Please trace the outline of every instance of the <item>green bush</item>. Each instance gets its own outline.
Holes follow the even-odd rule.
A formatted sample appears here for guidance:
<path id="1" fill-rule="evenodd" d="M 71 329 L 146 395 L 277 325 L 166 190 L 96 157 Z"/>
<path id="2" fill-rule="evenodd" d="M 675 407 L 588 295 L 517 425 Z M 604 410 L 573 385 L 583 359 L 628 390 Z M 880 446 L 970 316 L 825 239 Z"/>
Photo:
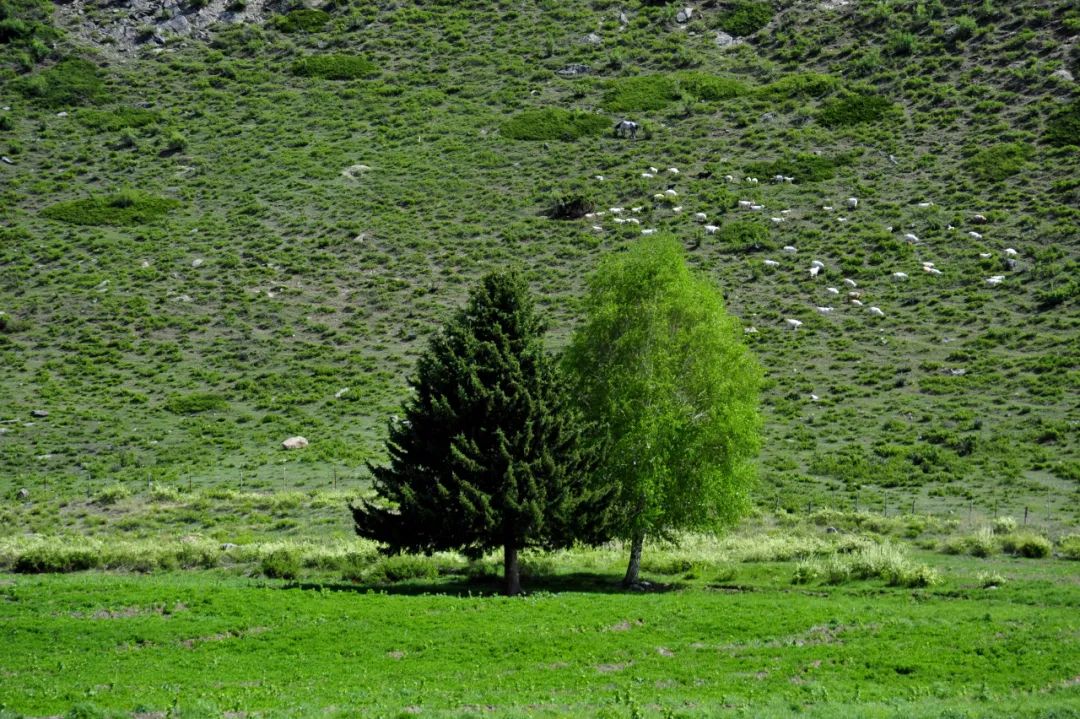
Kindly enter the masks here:
<path id="1" fill-rule="evenodd" d="M 296 61 L 292 67 L 293 74 L 303 77 L 316 77 L 334 80 L 350 80 L 370 77 L 378 73 L 378 68 L 375 64 L 363 57 L 339 54 L 324 54 L 307 56 Z"/>
<path id="2" fill-rule="evenodd" d="M 859 154 L 851 153 L 832 157 L 815 155 L 808 153 L 800 153 L 792 156 L 767 162 L 757 162 L 747 165 L 746 172 L 753 177 L 768 178 L 778 175 L 794 177 L 796 183 L 818 182 L 834 178 L 838 168 L 849 165 Z"/>
<path id="3" fill-rule="evenodd" d="M 438 577 L 438 567 L 432 559 L 421 555 L 407 554 L 401 554 L 383 558 L 374 564 L 368 571 L 365 577 L 367 581 L 383 584 L 417 579 L 430 580 Z"/>
<path id="4" fill-rule="evenodd" d="M 300 572 L 301 564 L 299 552 L 292 548 L 280 548 L 272 551 L 262 558 L 260 565 L 260 571 L 264 576 L 274 579 L 286 579 L 291 580 L 296 578 Z"/>
<path id="5" fill-rule="evenodd" d="M 818 120 L 823 126 L 831 128 L 883 121 L 895 118 L 899 113 L 898 107 L 886 98 L 872 94 L 853 93 L 826 101 L 818 112 Z"/>
<path id="6" fill-rule="evenodd" d="M 718 19 L 718 25 L 720 29 L 736 37 L 745 37 L 753 34 L 769 23 L 773 15 L 771 4 L 764 2 L 758 2 L 751 0 L 736 0 L 729 9 L 720 13 Z"/>
<path id="7" fill-rule="evenodd" d="M 1000 574 L 996 572 L 980 572 L 977 576 L 976 580 L 980 588 L 1000 587 L 1006 584 L 1006 579 Z"/>
<path id="8" fill-rule="evenodd" d="M 656 74 L 619 78 L 609 82 L 601 102 L 603 108 L 612 112 L 650 111 L 662 109 L 679 98 L 678 84 L 673 76 Z"/>
<path id="9" fill-rule="evenodd" d="M 1002 540 L 1002 547 L 1005 552 L 1027 558 L 1044 558 L 1050 555 L 1052 548 L 1050 541 L 1046 537 L 1029 532 L 1021 532 L 1005 536 Z"/>
<path id="10" fill-rule="evenodd" d="M 986 181 L 1001 181 L 1023 170 L 1028 165 L 1027 161 L 1031 154 L 1032 148 L 1024 143 L 1001 143 L 975 152 L 966 161 L 965 165 L 968 172 L 978 179 Z"/>
<path id="11" fill-rule="evenodd" d="M 180 492 L 174 488 L 163 484 L 153 483 L 150 488 L 148 493 L 151 501 L 160 502 L 178 502 L 181 498 Z"/>
<path id="12" fill-rule="evenodd" d="M 1047 121 L 1044 139 L 1047 143 L 1058 146 L 1075 145 L 1080 146 L 1080 99 L 1073 101 L 1052 114 Z"/>
<path id="13" fill-rule="evenodd" d="M 55 544 L 32 547 L 21 554 L 14 563 L 13 570 L 19 573 L 58 573 L 80 571 L 97 568 L 101 563 L 101 558 L 96 549 L 79 544 L 65 544 Z"/>
<path id="14" fill-rule="evenodd" d="M 1003 516 L 994 519 L 991 526 L 992 533 L 996 535 L 1003 535 L 1010 534 L 1016 531 L 1017 527 L 1017 523 L 1016 519 L 1010 516 Z"/>
<path id="15" fill-rule="evenodd" d="M 96 494 L 93 499 L 94 503 L 100 505 L 112 505 L 129 497 L 131 493 L 129 489 L 121 484 L 115 484 L 105 488 Z"/>
<path id="16" fill-rule="evenodd" d="M 62 61 L 51 67 L 21 81 L 17 87 L 27 97 L 47 107 L 55 107 L 96 103 L 104 97 L 104 84 L 99 69 L 92 63 L 83 59 L 71 58 Z"/>
<path id="17" fill-rule="evenodd" d="M 181 203 L 172 199 L 159 197 L 135 191 L 125 191 L 114 195 L 102 197 L 94 197 L 59 203 L 41 210 L 42 217 L 79 225 L 101 225 L 124 226 L 150 223 L 161 218 Z"/>
<path id="18" fill-rule="evenodd" d="M 219 395 L 211 393 L 194 393 L 186 395 L 172 395 L 166 400 L 165 407 L 168 411 L 178 414 L 187 415 L 210 411 L 220 411 L 228 408 L 228 402 Z"/>
<path id="19" fill-rule="evenodd" d="M 835 91 L 841 86 L 841 79 L 832 75 L 817 73 L 795 73 L 781 78 L 775 81 L 760 87 L 756 92 L 761 97 L 773 100 L 782 100 L 792 98 L 800 98 L 804 99 L 822 97 Z"/>
<path id="20" fill-rule="evenodd" d="M 143 108 L 126 106 L 119 106 L 108 110 L 102 110 L 89 108 L 80 110 L 75 113 L 75 119 L 88 128 L 103 131 L 116 131 L 126 128 L 139 128 L 154 124 L 159 121 L 160 117 L 159 113 Z"/>
<path id="21" fill-rule="evenodd" d="M 557 140 L 570 141 L 583 137 L 600 135 L 611 127 L 608 118 L 598 114 L 579 111 L 569 111 L 558 107 L 524 111 L 503 123 L 501 130 L 503 136 L 518 140 L 541 141 Z"/>
<path id="22" fill-rule="evenodd" d="M 326 12 L 318 9 L 302 8 L 281 15 L 277 15 L 271 18 L 271 25 L 276 29 L 284 33 L 305 32 L 316 32 L 322 30 L 332 17 Z"/>
<path id="23" fill-rule="evenodd" d="M 733 98 L 747 93 L 748 89 L 743 83 L 732 78 L 697 72 L 680 73 L 677 77 L 679 87 L 688 95 L 698 100 L 712 102 Z"/>
<path id="24" fill-rule="evenodd" d="M 717 240 L 721 245 L 722 251 L 737 253 L 747 253 L 775 249 L 775 244 L 771 238 L 769 230 L 763 223 L 752 220 L 736 220 L 724 224 L 717 233 Z"/>
<path id="25" fill-rule="evenodd" d="M 1080 534 L 1069 534 L 1060 538 L 1059 545 L 1060 553 L 1063 558 L 1071 560 L 1080 560 Z"/>

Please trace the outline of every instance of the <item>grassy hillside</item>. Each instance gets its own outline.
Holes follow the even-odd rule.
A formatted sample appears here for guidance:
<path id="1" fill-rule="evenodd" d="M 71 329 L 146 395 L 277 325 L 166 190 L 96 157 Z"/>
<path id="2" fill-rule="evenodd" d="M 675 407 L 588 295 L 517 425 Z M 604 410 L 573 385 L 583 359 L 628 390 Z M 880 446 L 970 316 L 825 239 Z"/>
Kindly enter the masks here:
<path id="1" fill-rule="evenodd" d="M 566 2 L 332 3 L 316 14 L 267 11 L 249 23 L 210 26 L 206 37 L 151 39 L 153 27 L 136 28 L 137 44 L 93 43 L 92 24 L 114 22 L 128 10 L 87 4 L 82 16 L 53 13 L 54 32 L 39 4 L 5 3 L 0 23 L 0 152 L 11 161 L 0 166 L 0 490 L 73 491 L 125 482 L 298 488 L 363 483 L 362 462 L 380 457 L 384 422 L 399 406 L 416 353 L 483 270 L 513 262 L 523 267 L 551 320 L 554 350 L 572 329 L 581 282 L 603 253 L 617 251 L 649 227 L 684 239 L 690 260 L 718 282 L 768 373 L 760 501 L 783 506 L 909 504 L 925 509 L 1021 513 L 1025 505 L 1076 524 L 1080 495 L 1080 331 L 1078 95 L 1080 14 L 1069 2 L 709 2 L 679 23 L 676 4 L 571 0 Z M 570 197 L 626 212 L 573 220 L 549 220 L 551 205 Z M 637 140 L 615 138 L 609 128 L 623 116 L 643 123 Z M 306 450 L 286 454 L 279 443 L 295 433 L 312 440 Z M 9 29 L 17 14 L 33 20 L 29 30 Z M 824 275 L 809 277 L 811 260 L 824 263 Z M 720 229 L 706 235 L 697 211 Z"/>

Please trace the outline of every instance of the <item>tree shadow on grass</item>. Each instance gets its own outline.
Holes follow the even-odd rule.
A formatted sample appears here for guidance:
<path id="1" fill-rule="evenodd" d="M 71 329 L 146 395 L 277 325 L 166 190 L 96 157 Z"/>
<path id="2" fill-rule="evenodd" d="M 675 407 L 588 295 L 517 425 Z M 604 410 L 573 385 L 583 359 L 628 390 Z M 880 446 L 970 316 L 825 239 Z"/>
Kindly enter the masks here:
<path id="1" fill-rule="evenodd" d="M 308 581 L 295 581 L 281 585 L 281 589 L 319 590 L 404 596 L 442 595 L 460 597 L 483 597 L 500 596 L 502 592 L 501 578 L 471 578 L 460 575 L 451 575 L 435 580 L 405 580 L 394 583 L 350 582 L 343 580 L 326 582 Z M 686 585 L 678 583 L 666 583 L 644 582 L 632 588 L 625 587 L 611 575 L 582 572 L 526 578 L 522 580 L 523 596 L 548 593 L 637 594 L 666 593 L 683 589 Z"/>

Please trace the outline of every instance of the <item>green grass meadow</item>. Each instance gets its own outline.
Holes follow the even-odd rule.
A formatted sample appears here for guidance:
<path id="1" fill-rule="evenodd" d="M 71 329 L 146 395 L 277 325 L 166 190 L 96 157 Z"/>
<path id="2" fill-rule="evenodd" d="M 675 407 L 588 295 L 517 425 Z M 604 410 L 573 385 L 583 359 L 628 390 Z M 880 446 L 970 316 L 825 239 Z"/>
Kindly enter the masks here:
<path id="1" fill-rule="evenodd" d="M 681 5 L 639 0 L 282 3 L 230 2 L 231 18 L 185 35 L 155 34 L 172 10 L 141 11 L 131 3 L 0 1 L 0 717 L 689 717 L 1080 718 L 1080 256 L 1080 10 L 1068 0 L 819 2 L 728 0 L 700 4 L 680 20 Z M 347 505 L 371 492 L 367 462 L 383 462 L 387 422 L 400 411 L 417 355 L 485 271 L 516 266 L 530 282 L 557 353 L 574 330 L 588 274 L 650 229 L 679 238 L 691 265 L 716 282 L 765 372 L 763 445 L 751 516 L 726 535 L 645 544 L 646 592 L 620 590 L 625 546 L 523 555 L 523 598 L 498 597 L 498 557 L 386 557 L 354 535 Z M 176 9 L 194 24 L 221 4 L 198 1 Z M 642 124 L 635 141 L 612 132 L 622 117 Z M 311 441 L 304 450 L 281 449 L 296 434 Z"/>

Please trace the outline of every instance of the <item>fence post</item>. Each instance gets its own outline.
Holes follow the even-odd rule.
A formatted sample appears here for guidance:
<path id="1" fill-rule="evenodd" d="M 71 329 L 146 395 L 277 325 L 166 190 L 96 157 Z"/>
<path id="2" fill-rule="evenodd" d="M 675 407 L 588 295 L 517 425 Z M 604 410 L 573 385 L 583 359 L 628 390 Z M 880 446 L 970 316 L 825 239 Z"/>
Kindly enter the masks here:
<path id="1" fill-rule="evenodd" d="M 1024 526 L 1026 526 L 1028 522 L 1028 518 L 1029 508 L 1025 505 L 1024 512 L 1024 518 L 1023 522 Z"/>
<path id="2" fill-rule="evenodd" d="M 332 486 L 334 491 L 336 491 L 337 485 L 337 471 L 335 466 L 333 469 L 333 482 Z"/>
<path id="3" fill-rule="evenodd" d="M 913 515 L 915 515 L 916 511 L 916 500 L 914 499 L 912 500 L 911 513 Z"/>

